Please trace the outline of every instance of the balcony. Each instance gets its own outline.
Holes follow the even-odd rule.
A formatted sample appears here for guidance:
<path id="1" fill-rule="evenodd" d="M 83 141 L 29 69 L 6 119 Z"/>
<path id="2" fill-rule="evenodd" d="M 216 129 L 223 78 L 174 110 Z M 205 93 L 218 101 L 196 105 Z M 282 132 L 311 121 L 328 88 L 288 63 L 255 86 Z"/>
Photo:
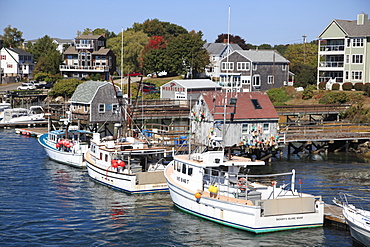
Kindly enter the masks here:
<path id="1" fill-rule="evenodd" d="M 69 65 L 60 65 L 60 71 L 68 71 L 73 72 L 71 71 L 88 72 L 108 72 L 109 70 L 109 66 L 87 66 Z"/>
<path id="2" fill-rule="evenodd" d="M 336 78 L 328 77 L 319 77 L 319 82 L 326 82 L 330 81 L 334 83 L 343 83 L 343 77 L 334 77 Z"/>
<path id="3" fill-rule="evenodd" d="M 345 46 L 343 45 L 323 45 L 321 46 L 320 47 L 320 54 L 344 54 L 344 50 Z"/>
<path id="4" fill-rule="evenodd" d="M 344 64 L 344 62 L 342 61 L 325 61 L 327 62 L 323 61 L 325 62 L 320 62 L 319 65 L 320 69 L 327 70 L 343 70 Z"/>
<path id="5" fill-rule="evenodd" d="M 93 49 L 93 44 L 77 44 L 75 45 L 76 49 Z"/>

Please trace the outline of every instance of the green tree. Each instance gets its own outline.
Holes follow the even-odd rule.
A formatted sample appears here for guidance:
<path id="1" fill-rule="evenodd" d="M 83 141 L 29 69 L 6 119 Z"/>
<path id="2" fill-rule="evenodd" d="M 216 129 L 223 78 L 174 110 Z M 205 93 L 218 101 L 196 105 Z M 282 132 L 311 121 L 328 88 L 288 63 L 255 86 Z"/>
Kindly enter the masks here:
<path id="1" fill-rule="evenodd" d="M 49 94 L 50 96 L 55 97 L 59 96 L 66 97 L 68 98 L 72 96 L 78 85 L 82 83 L 82 81 L 77 80 L 79 79 L 72 78 L 74 79 L 69 79 L 59 80 L 53 87 L 50 91 Z"/>
<path id="2" fill-rule="evenodd" d="M 125 74 L 134 71 L 141 71 L 142 63 L 142 52 L 144 48 L 147 44 L 149 40 L 148 36 L 142 31 L 138 31 L 136 32 L 131 30 L 129 31 L 124 31 L 123 36 L 123 73 Z M 112 50 L 116 56 L 117 66 L 121 66 L 122 42 L 122 32 L 115 37 L 108 40 L 107 48 Z"/>
<path id="3" fill-rule="evenodd" d="M 37 62 L 34 73 L 36 74 L 42 72 L 52 75 L 55 75 L 59 73 L 59 66 L 62 61 L 62 56 L 58 50 L 57 52 L 57 44 L 53 43 L 51 38 L 46 35 L 45 36 L 37 40 L 35 44 L 29 43 L 26 48 L 27 51 L 34 55 L 34 60 Z"/>
<path id="4" fill-rule="evenodd" d="M 166 64 L 163 62 L 166 60 L 166 56 L 165 49 L 168 43 L 163 37 L 164 36 L 151 36 L 149 42 L 144 48 L 143 53 L 143 70 L 145 73 L 158 72 L 162 71 L 166 69 Z"/>
<path id="5" fill-rule="evenodd" d="M 296 65 L 301 64 L 308 65 L 312 67 L 317 67 L 317 61 L 318 57 L 317 53 L 318 47 L 316 43 L 306 43 L 304 44 L 297 44 L 289 45 L 285 53 L 285 57 L 290 61 L 292 67 Z"/>
<path id="6" fill-rule="evenodd" d="M 166 71 L 172 73 L 177 74 L 181 74 L 184 72 L 188 72 L 192 78 L 195 78 L 198 73 L 202 71 L 204 67 L 210 63 L 209 58 L 208 52 L 203 48 L 205 41 L 202 40 L 203 33 L 192 31 L 186 34 L 182 34 L 169 40 L 168 44 L 166 48 L 166 61 L 167 66 Z"/>
<path id="7" fill-rule="evenodd" d="M 104 28 L 97 28 L 93 30 L 89 28 L 85 28 L 84 31 L 77 31 L 77 36 L 84 35 L 90 35 L 88 34 L 97 35 L 105 35 L 106 39 L 108 39 L 113 38 L 117 36 L 115 33 L 108 30 Z"/>
<path id="8" fill-rule="evenodd" d="M 185 34 L 189 32 L 184 28 L 178 25 L 168 22 L 159 21 L 158 19 L 148 19 L 142 23 L 134 23 L 132 27 L 132 28 L 127 29 L 127 31 L 142 31 L 148 35 L 149 37 L 156 36 L 162 36 L 166 39 L 168 39 L 171 37 L 176 37 L 180 35 L 181 34 Z"/>
<path id="9" fill-rule="evenodd" d="M 4 34 L 2 35 L 0 35 L 0 39 L 3 40 L 3 47 L 8 47 L 6 48 L 12 47 L 16 48 L 21 47 L 21 46 L 24 41 L 23 37 L 22 39 L 23 32 L 20 31 L 16 28 L 12 28 L 11 25 L 8 25 L 8 27 L 4 28 Z"/>
<path id="10" fill-rule="evenodd" d="M 295 86 L 297 87 L 301 86 L 304 87 L 315 84 L 316 86 L 316 79 L 317 72 L 316 67 L 313 67 L 309 65 L 301 64 L 295 64 L 294 66 L 290 67 L 290 71 L 294 73 L 295 75 Z"/>
<path id="11" fill-rule="evenodd" d="M 269 89 L 266 93 L 269 97 L 271 101 L 274 105 L 281 104 L 287 101 L 289 98 L 286 92 L 283 88 L 271 88 L 273 89 Z"/>

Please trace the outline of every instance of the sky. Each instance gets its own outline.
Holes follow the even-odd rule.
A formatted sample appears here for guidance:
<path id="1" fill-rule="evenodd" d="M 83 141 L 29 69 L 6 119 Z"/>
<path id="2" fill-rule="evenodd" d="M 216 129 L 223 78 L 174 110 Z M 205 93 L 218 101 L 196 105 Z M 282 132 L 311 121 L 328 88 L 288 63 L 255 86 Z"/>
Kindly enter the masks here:
<path id="1" fill-rule="evenodd" d="M 94 29 L 99 28 L 104 28 L 117 34 L 130 27 L 135 23 L 141 23 L 149 19 L 156 19 L 160 21 L 173 23 L 183 27 L 189 31 L 193 30 L 202 32 L 204 40 L 213 43 L 221 33 L 241 36 L 247 43 L 255 45 L 266 44 L 272 45 L 302 43 L 304 34 L 308 43 L 315 40 L 333 19 L 356 20 L 358 14 L 364 12 L 370 16 L 370 0 L 222 0 L 138 0 L 22 0 L 0 0 L 0 34 L 4 33 L 3 29 L 10 25 L 22 32 L 24 40 L 37 39 L 47 35 L 52 38 L 75 39 L 77 31 L 82 31 L 86 28 Z"/>

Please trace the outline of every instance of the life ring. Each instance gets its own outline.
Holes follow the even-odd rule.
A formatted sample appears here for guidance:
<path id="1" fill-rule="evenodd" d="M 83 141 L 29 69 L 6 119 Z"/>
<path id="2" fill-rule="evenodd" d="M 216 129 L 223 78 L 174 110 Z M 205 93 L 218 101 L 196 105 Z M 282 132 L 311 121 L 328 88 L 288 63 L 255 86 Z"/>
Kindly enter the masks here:
<path id="1" fill-rule="evenodd" d="M 243 178 L 239 178 L 238 182 L 238 186 L 241 191 L 245 191 L 246 189 L 246 179 L 242 177 Z"/>

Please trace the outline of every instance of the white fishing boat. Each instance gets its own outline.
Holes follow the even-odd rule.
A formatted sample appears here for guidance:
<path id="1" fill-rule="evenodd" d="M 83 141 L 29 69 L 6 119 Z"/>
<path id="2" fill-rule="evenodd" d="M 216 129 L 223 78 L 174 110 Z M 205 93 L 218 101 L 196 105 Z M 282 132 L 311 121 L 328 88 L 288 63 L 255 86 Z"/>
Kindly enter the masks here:
<path id="1" fill-rule="evenodd" d="M 58 130 L 51 131 L 45 134 L 41 135 L 38 139 L 39 143 L 42 145 L 50 159 L 65 164 L 80 168 L 84 168 L 86 165 L 84 159 L 84 155 L 87 151 L 89 147 L 89 143 L 92 136 L 92 133 L 88 131 L 76 129 L 75 127 L 69 127 L 67 132 L 66 129 Z"/>
<path id="2" fill-rule="evenodd" d="M 230 159 L 226 159 L 223 151 L 208 151 L 204 153 L 197 153 L 190 155 L 175 155 L 173 160 L 166 168 L 165 173 L 171 197 L 175 205 L 180 209 L 186 212 L 221 224 L 256 233 L 262 233 L 285 230 L 323 226 L 324 218 L 324 202 L 318 197 L 297 191 L 296 184 L 295 171 L 288 173 L 253 176 L 247 174 L 248 166 L 264 165 L 263 161 L 253 161 L 248 158 L 234 156 Z M 271 185 L 249 180 L 256 177 L 272 178 Z M 290 180 L 279 180 L 284 176 L 290 176 Z"/>
<path id="3" fill-rule="evenodd" d="M 368 210 L 370 201 L 368 200 L 343 193 L 340 193 L 342 210 L 343 215 L 350 228 L 350 232 L 353 239 L 358 242 L 366 246 L 370 246 L 370 211 Z M 365 210 L 364 206 L 368 206 Z"/>
<path id="4" fill-rule="evenodd" d="M 44 111 L 42 107 L 40 106 L 31 106 L 30 109 L 22 108 L 15 108 L 5 109 L 4 112 L 4 116 L 0 123 L 7 123 L 11 124 L 20 123 L 31 123 L 29 124 L 36 123 L 41 121 L 45 121 Z"/>
<path id="5" fill-rule="evenodd" d="M 1 104 L 0 102 L 0 124 L 1 122 L 4 117 L 4 113 L 5 109 L 11 109 L 11 104 L 6 102 L 2 102 Z"/>
<path id="6" fill-rule="evenodd" d="M 131 137 L 113 139 L 108 137 L 100 139 L 99 133 L 94 133 L 94 137 L 91 143 L 91 147 L 85 156 L 87 169 L 89 176 L 96 181 L 100 183 L 115 189 L 134 194 L 139 193 L 151 193 L 168 191 L 168 187 L 164 175 L 164 171 L 166 164 L 166 149 L 162 147 L 152 147 L 145 141 Z"/>

